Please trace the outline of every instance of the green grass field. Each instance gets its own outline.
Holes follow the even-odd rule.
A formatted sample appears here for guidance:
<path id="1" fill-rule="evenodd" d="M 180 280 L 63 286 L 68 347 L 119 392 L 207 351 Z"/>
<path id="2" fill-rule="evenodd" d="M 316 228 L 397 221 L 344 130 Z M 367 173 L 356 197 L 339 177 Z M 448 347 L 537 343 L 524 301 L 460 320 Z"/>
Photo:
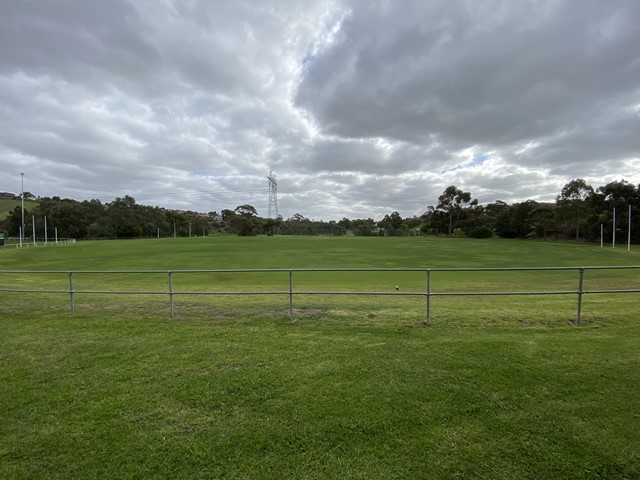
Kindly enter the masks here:
<path id="1" fill-rule="evenodd" d="M 0 292 L 0 418 L 0 478 L 392 478 L 565 479 L 640 478 L 640 357 L 639 294 L 584 295 L 583 326 L 574 327 L 575 295 L 534 297 L 433 297 L 431 329 L 424 326 L 424 297 L 299 296 L 295 300 L 295 322 L 288 323 L 288 296 L 176 296 L 176 318 L 169 321 L 167 296 L 76 295 L 76 314 L 69 316 L 68 295 Z M 212 238 L 103 242 L 0 250 L 0 269 L 59 270 L 309 268 L 397 268 L 639 265 L 639 253 L 585 244 L 430 238 L 379 238 L 219 237 Z M 497 272 L 433 273 L 432 289 L 442 291 L 577 288 L 576 271 L 535 274 Z M 397 283 L 403 292 L 425 289 L 422 273 L 296 273 L 296 285 L 303 290 L 392 291 Z M 237 289 L 287 290 L 288 274 L 174 274 L 175 290 L 206 291 Z M 138 290 L 166 289 L 166 274 L 93 275 L 74 272 L 74 289 Z M 585 288 L 639 288 L 638 270 L 586 272 Z M 0 287 L 66 289 L 69 276 L 53 274 L 34 276 L 0 273 Z"/>

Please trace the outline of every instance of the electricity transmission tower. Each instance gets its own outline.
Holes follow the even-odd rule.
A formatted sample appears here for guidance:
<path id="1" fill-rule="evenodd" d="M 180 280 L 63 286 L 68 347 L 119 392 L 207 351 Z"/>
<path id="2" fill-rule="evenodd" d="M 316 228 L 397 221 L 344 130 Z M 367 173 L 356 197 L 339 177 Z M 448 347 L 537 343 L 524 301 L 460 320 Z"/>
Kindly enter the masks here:
<path id="1" fill-rule="evenodd" d="M 269 176 L 267 177 L 269 181 L 269 195 L 268 214 L 268 218 L 273 218 L 277 219 L 279 217 L 277 199 L 277 182 L 275 174 L 270 170 Z"/>

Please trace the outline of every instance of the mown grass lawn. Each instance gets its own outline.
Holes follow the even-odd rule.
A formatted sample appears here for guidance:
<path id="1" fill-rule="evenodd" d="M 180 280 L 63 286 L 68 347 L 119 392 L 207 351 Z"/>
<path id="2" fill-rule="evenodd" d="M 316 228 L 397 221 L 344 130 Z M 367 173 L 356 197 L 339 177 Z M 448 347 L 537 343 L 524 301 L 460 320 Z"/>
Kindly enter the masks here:
<path id="1" fill-rule="evenodd" d="M 640 374 L 638 302 L 637 294 L 597 296 L 586 299 L 584 326 L 577 328 L 569 324 L 575 312 L 575 298 L 478 298 L 434 299 L 434 327 L 424 328 L 421 299 L 377 297 L 373 302 L 356 297 L 301 297 L 294 324 L 287 321 L 287 299 L 180 299 L 177 320 L 168 320 L 166 306 L 155 297 L 78 296 L 78 312 L 69 316 L 64 295 L 0 293 L 0 478 L 470 478 L 583 479 L 640 478 Z M 636 254 L 585 245 L 416 239 L 247 239 L 226 239 L 92 243 L 17 251 L 0 250 L 0 268 L 55 269 L 321 267 L 525 266 L 635 264 Z M 602 283 L 636 281 L 631 277 L 596 279 Z M 500 276 L 468 281 L 498 284 Z M 389 279 L 366 279 L 372 286 Z M 330 277 L 315 286 L 331 286 Z M 213 279 L 203 277 L 206 289 Z"/>

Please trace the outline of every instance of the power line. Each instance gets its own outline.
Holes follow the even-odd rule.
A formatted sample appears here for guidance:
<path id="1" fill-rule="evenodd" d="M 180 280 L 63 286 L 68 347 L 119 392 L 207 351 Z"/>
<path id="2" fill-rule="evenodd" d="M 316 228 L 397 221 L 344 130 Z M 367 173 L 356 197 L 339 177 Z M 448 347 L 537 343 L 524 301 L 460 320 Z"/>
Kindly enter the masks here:
<path id="1" fill-rule="evenodd" d="M 280 194 L 286 196 L 316 196 L 320 194 L 327 195 L 338 198 L 349 198 L 361 200 L 393 202 L 408 202 L 422 205 L 425 203 L 424 199 L 413 197 L 371 194 L 362 194 L 350 192 L 343 192 L 337 193 L 324 190 L 311 190 L 300 188 L 278 188 Z M 134 195 L 137 200 L 161 198 L 179 198 L 186 199 L 196 197 L 209 196 L 214 198 L 227 197 L 229 198 L 244 194 L 254 194 L 258 196 L 263 194 L 265 188 L 255 187 L 253 188 L 214 190 L 196 190 L 177 192 L 162 192 L 139 194 Z"/>
<path id="2" fill-rule="evenodd" d="M 164 197 L 190 197 L 208 195 L 226 195 L 248 193 L 263 193 L 263 188 L 254 187 L 256 188 L 248 188 L 229 190 L 194 190 L 178 192 L 162 192 L 139 194 L 135 195 L 136 199 Z"/>

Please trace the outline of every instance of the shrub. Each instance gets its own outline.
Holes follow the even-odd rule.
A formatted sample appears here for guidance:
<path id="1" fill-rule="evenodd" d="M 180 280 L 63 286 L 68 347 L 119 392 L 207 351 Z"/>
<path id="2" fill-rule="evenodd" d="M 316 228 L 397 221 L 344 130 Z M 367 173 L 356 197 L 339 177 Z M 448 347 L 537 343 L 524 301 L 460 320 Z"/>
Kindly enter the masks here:
<path id="1" fill-rule="evenodd" d="M 469 237 L 481 239 L 484 238 L 491 238 L 493 234 L 492 233 L 491 229 L 486 226 L 482 226 L 473 230 L 469 233 Z"/>

